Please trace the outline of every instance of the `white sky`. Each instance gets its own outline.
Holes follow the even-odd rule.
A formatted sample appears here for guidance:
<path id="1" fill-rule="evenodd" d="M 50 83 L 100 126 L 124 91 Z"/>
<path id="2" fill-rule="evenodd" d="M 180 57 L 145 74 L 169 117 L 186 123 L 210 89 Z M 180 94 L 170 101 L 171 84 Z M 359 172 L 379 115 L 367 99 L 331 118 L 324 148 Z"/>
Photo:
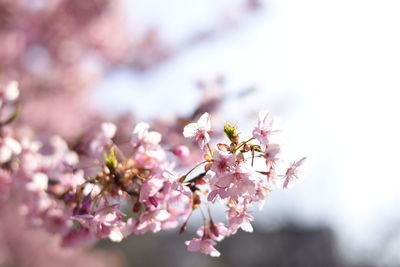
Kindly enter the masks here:
<path id="1" fill-rule="evenodd" d="M 97 98 L 100 106 L 105 106 L 108 101 L 118 103 L 123 108 L 131 107 L 145 119 L 169 110 L 180 112 L 188 111 L 196 101 L 197 95 L 192 83 L 200 78 L 221 74 L 225 75 L 229 86 L 234 89 L 254 84 L 260 89 L 257 94 L 240 103 L 229 103 L 224 107 L 226 118 L 240 122 L 240 113 L 255 108 L 267 108 L 280 117 L 286 140 L 285 148 L 290 159 L 298 159 L 304 155 L 308 156 L 308 173 L 292 190 L 273 194 L 265 207 L 265 217 L 261 213 L 256 220 L 267 222 L 284 215 L 308 224 L 328 223 L 336 229 L 342 242 L 353 248 L 372 249 L 395 227 L 400 228 L 400 174 L 398 170 L 400 147 L 399 106 L 400 71 L 400 1 L 336 0 L 270 0 L 262 13 L 246 22 L 240 30 L 229 32 L 214 41 L 203 43 L 188 50 L 144 76 L 125 72 L 117 72 L 101 86 Z M 131 2 L 135 9 L 131 9 L 132 21 L 154 25 L 161 24 L 166 38 L 181 41 L 191 30 L 213 24 L 219 9 L 230 1 L 186 1 L 182 0 L 166 1 L 136 1 Z M 247 127 L 252 124 L 241 123 Z"/>

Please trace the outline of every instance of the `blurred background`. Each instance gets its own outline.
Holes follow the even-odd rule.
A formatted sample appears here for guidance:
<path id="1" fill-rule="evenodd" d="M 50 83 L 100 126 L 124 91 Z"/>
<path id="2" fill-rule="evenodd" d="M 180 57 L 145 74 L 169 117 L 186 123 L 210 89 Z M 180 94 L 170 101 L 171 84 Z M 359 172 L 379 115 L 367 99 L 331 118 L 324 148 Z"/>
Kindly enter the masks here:
<path id="1" fill-rule="evenodd" d="M 155 235 L 133 236 L 119 244 L 102 242 L 97 247 L 116 254 L 126 266 L 400 266 L 400 175 L 397 171 L 400 129 L 398 125 L 400 74 L 400 2 L 393 0 L 370 1 L 366 0 L 267 0 L 263 1 L 215 0 L 190 1 L 124 0 L 112 2 L 99 0 L 73 1 L 39 0 L 27 1 L 0 0 L 0 79 L 20 79 L 26 105 L 21 118 L 37 129 L 72 137 L 100 111 L 105 118 L 114 118 L 131 111 L 137 120 L 151 121 L 159 117 L 184 116 L 193 112 L 203 96 L 199 87 L 207 87 L 210 92 L 222 91 L 224 96 L 218 110 L 218 117 L 231 122 L 238 122 L 243 134 L 254 125 L 257 110 L 267 109 L 280 118 L 279 126 L 284 137 L 286 158 L 297 159 L 307 155 L 307 171 L 291 190 L 273 192 L 267 201 L 263 211 L 255 213 L 255 234 L 241 233 L 224 241 L 217 247 L 223 255 L 218 259 L 187 252 L 183 243 L 189 236 L 178 236 L 175 231 Z"/>

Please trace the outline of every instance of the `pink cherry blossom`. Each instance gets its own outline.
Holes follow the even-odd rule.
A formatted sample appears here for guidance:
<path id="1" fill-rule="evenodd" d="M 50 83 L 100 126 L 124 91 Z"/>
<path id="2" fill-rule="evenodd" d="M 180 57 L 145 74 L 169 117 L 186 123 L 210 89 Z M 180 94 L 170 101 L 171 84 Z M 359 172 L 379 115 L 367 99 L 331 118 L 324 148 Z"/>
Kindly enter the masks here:
<path id="1" fill-rule="evenodd" d="M 1 107 L 3 103 L 3 99 L 7 104 L 7 102 L 11 102 L 17 100 L 19 96 L 19 90 L 18 86 L 19 86 L 17 81 L 10 81 L 5 85 L 4 89 L 0 89 L 0 107 Z"/>
<path id="2" fill-rule="evenodd" d="M 203 237 L 207 232 L 207 236 L 208 236 L 213 240 L 220 242 L 221 241 L 226 237 L 230 235 L 230 232 L 228 228 L 222 223 L 215 223 L 211 220 L 210 222 L 205 225 L 207 226 L 201 226 L 196 232 L 196 233 L 199 237 Z"/>
<path id="3" fill-rule="evenodd" d="M 131 142 L 134 147 L 142 146 L 145 147 L 152 147 L 156 146 L 160 143 L 161 139 L 161 134 L 157 132 L 153 131 L 149 131 L 150 125 L 146 123 L 142 122 L 136 125 L 133 132 Z"/>
<path id="4" fill-rule="evenodd" d="M 231 204 L 229 205 L 228 214 L 228 226 L 231 233 L 231 234 L 235 234 L 240 227 L 243 231 L 249 232 L 253 232 L 253 228 L 250 222 L 253 221 L 253 217 L 248 214 L 248 205 L 247 201 L 243 201 L 245 202 L 240 202 L 236 205 Z"/>
<path id="5" fill-rule="evenodd" d="M 141 215 L 135 226 L 134 231 L 135 233 L 140 234 L 146 233 L 148 231 L 152 231 L 153 233 L 158 232 L 162 229 L 162 223 L 168 220 L 171 216 L 169 212 L 163 209 L 157 208 L 159 209 L 149 210 L 141 214 Z"/>
<path id="6" fill-rule="evenodd" d="M 32 180 L 28 183 L 26 184 L 26 188 L 27 190 L 39 192 L 44 191 L 47 189 L 48 185 L 48 177 L 46 174 L 42 173 L 37 173 L 33 175 Z"/>
<path id="7" fill-rule="evenodd" d="M 146 149 L 143 147 L 139 147 L 136 152 L 134 156 L 134 158 L 138 165 L 144 168 L 150 169 L 163 167 L 167 164 L 167 159 L 165 151 L 162 149 L 156 148 L 158 149 Z"/>
<path id="8" fill-rule="evenodd" d="M 66 235 L 63 236 L 62 243 L 63 246 L 74 247 L 79 247 L 92 245 L 96 241 L 96 237 L 94 235 L 90 230 L 90 229 L 80 226 L 78 229 L 74 229 L 69 231 Z"/>
<path id="9" fill-rule="evenodd" d="M 261 144 L 265 146 L 269 144 L 269 140 L 270 136 L 278 131 L 274 130 L 273 129 L 273 120 L 268 117 L 269 113 L 268 111 L 264 110 L 259 112 L 258 123 L 256 127 L 254 128 L 253 133 L 253 137 L 258 140 Z"/>
<path id="10" fill-rule="evenodd" d="M 167 211 L 170 215 L 166 220 L 161 221 L 161 226 L 162 230 L 167 230 L 176 228 L 179 224 L 179 218 L 182 218 L 186 219 L 190 211 L 191 207 L 186 205 L 186 207 L 180 207 L 177 205 L 169 205 L 167 209 Z"/>
<path id="11" fill-rule="evenodd" d="M 21 148 L 20 143 L 13 138 L 11 137 L 5 137 L 1 139 L 0 140 L 0 163 L 4 163 L 9 161 L 12 157 L 21 153 Z"/>
<path id="12" fill-rule="evenodd" d="M 183 136 L 186 138 L 194 138 L 194 139 L 198 144 L 201 149 L 204 149 L 206 145 L 210 142 L 210 137 L 209 135 L 211 131 L 211 122 L 209 113 L 206 112 L 201 116 L 197 122 L 198 123 L 191 123 L 185 126 L 183 130 Z"/>
<path id="13" fill-rule="evenodd" d="M 299 167 L 305 163 L 306 157 L 303 158 L 295 162 L 291 163 L 290 167 L 287 169 L 285 175 L 283 176 L 284 180 L 283 184 L 283 188 L 288 188 L 291 181 L 298 178 Z"/>
<path id="14" fill-rule="evenodd" d="M 278 157 L 281 151 L 281 146 L 278 144 L 268 144 L 264 152 L 264 155 L 263 155 L 266 160 L 267 169 L 268 168 L 270 168 L 276 165 L 279 160 L 279 157 Z"/>
<path id="15" fill-rule="evenodd" d="M 230 172 L 233 167 L 234 169 L 234 167 L 236 163 L 236 157 L 234 154 L 230 154 L 226 152 L 215 151 L 213 154 L 213 162 L 211 168 L 211 170 L 215 172 L 217 176 L 218 175 L 219 175 Z"/>
<path id="16" fill-rule="evenodd" d="M 177 157 L 182 160 L 183 160 L 187 159 L 190 153 L 190 151 L 188 147 L 184 145 L 180 145 L 176 147 L 172 149 L 171 148 L 171 152 Z"/>
<path id="17" fill-rule="evenodd" d="M 90 144 L 90 149 L 92 153 L 97 154 L 104 150 L 105 146 L 111 144 L 111 140 L 115 135 L 117 128 L 115 124 L 108 122 L 106 123 L 102 123 L 101 128 L 101 132 L 97 134 Z"/>
<path id="18" fill-rule="evenodd" d="M 121 230 L 124 226 L 125 222 L 122 222 L 122 216 L 124 215 L 119 209 L 119 203 L 108 204 L 108 203 L 104 205 L 99 207 L 94 211 L 87 214 L 73 216 L 75 220 L 81 223 L 82 226 L 88 229 L 98 238 L 104 238 L 108 237 L 111 240 L 117 242 L 121 241 L 123 237 Z"/>
<path id="19" fill-rule="evenodd" d="M 231 172 L 218 176 L 212 179 L 213 181 L 212 188 L 217 192 L 215 193 L 211 192 L 208 198 L 211 201 L 218 194 L 222 199 L 229 198 L 236 200 L 241 197 L 247 197 L 251 198 L 255 195 L 257 188 L 257 184 L 261 183 L 261 178 L 259 174 L 249 165 L 245 163 L 240 163 Z"/>
<path id="20" fill-rule="evenodd" d="M 71 212 L 64 207 L 55 205 L 55 206 L 50 209 L 48 209 L 45 213 L 43 217 L 43 225 L 47 231 L 51 232 L 52 233 L 57 233 L 63 235 L 67 234 L 68 232 L 71 228 L 73 224 L 73 222 L 69 219 L 71 216 Z"/>
<path id="21" fill-rule="evenodd" d="M 207 255 L 208 254 L 213 257 L 218 257 L 220 256 L 220 252 L 213 247 L 217 244 L 214 240 L 210 239 L 205 239 L 193 238 L 192 240 L 184 242 L 187 246 L 188 251 L 198 251 L 202 253 Z"/>
<path id="22" fill-rule="evenodd" d="M 141 188 L 140 193 L 140 202 L 145 203 L 150 203 L 154 206 L 156 207 L 158 206 L 157 202 L 154 197 L 162 188 L 164 184 L 164 180 L 165 181 L 163 177 L 159 177 L 156 176 L 146 179 Z"/>

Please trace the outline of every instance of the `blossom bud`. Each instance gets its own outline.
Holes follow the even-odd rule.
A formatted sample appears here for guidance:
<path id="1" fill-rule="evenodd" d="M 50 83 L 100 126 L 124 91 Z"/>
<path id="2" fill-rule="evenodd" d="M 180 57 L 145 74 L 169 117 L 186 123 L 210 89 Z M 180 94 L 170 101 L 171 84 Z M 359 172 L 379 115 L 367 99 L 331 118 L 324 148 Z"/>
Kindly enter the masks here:
<path id="1" fill-rule="evenodd" d="M 140 202 L 136 202 L 133 207 L 133 210 L 132 210 L 134 213 L 138 213 L 140 211 L 141 207 L 141 203 Z"/>
<path id="2" fill-rule="evenodd" d="M 115 152 L 115 148 L 113 146 L 110 150 L 110 155 L 104 154 L 105 163 L 109 170 L 111 171 L 117 168 L 118 164 L 118 162 L 116 158 Z"/>
<path id="3" fill-rule="evenodd" d="M 157 202 L 156 198 L 152 197 L 149 197 L 149 200 L 151 204 L 155 207 L 159 206 L 158 205 L 158 200 Z"/>
<path id="4" fill-rule="evenodd" d="M 237 131 L 236 126 L 232 126 L 230 123 L 226 122 L 224 126 L 224 132 L 229 139 L 232 143 L 238 143 L 239 137 Z"/>
<path id="5" fill-rule="evenodd" d="M 190 152 L 187 146 L 183 145 L 181 145 L 172 149 L 171 152 L 177 157 L 182 160 L 187 158 L 189 156 Z"/>

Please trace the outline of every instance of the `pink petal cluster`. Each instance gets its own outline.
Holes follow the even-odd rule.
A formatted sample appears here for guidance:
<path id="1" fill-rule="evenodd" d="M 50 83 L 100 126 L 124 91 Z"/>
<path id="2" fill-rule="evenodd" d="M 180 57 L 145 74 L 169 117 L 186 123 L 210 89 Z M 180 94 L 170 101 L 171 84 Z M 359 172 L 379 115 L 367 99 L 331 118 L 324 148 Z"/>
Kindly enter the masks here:
<path id="1" fill-rule="evenodd" d="M 204 254 L 208 254 L 213 257 L 218 257 L 220 256 L 220 252 L 215 249 L 214 247 L 217 243 L 213 240 L 209 238 L 205 239 L 195 238 L 193 239 L 184 243 L 188 246 L 187 247 L 188 251 L 198 251 Z"/>
<path id="2" fill-rule="evenodd" d="M 64 246 L 80 246 L 91 245 L 99 239 L 107 238 L 118 243 L 130 234 L 141 234 L 171 229 L 182 225 L 179 232 L 184 232 L 192 213 L 201 210 L 205 223 L 196 231 L 199 237 L 186 242 L 189 251 L 197 251 L 215 257 L 221 255 L 214 246 L 225 238 L 235 233 L 240 229 L 249 232 L 253 232 L 251 210 L 254 203 L 261 207 L 268 195 L 276 185 L 277 180 L 283 181 L 283 187 L 287 188 L 291 181 L 298 178 L 299 167 L 304 163 L 305 158 L 294 162 L 282 173 L 277 171 L 281 169 L 280 146 L 269 141 L 269 135 L 277 132 L 265 123 L 265 115 L 261 112 L 259 122 L 253 133 L 254 137 L 245 141 L 241 141 L 235 129 L 230 128 L 228 136 L 230 143 L 217 145 L 216 150 L 210 146 L 211 119 L 209 113 L 203 113 L 197 122 L 188 124 L 183 131 L 184 137 L 193 139 L 200 148 L 204 161 L 195 164 L 186 172 L 179 175 L 183 170 L 176 167 L 180 161 L 185 159 L 193 152 L 184 144 L 165 149 L 162 143 L 162 135 L 156 131 L 150 130 L 150 125 L 142 122 L 136 124 L 132 132 L 128 145 L 120 145 L 113 140 L 118 129 L 113 123 L 103 123 L 99 132 L 95 134 L 90 142 L 90 153 L 81 154 L 71 149 L 65 140 L 55 135 L 42 142 L 36 141 L 14 134 L 9 125 L 13 119 L 0 120 L 0 208 L 10 201 L 16 205 L 18 214 L 26 220 L 29 226 L 45 229 L 49 232 L 60 237 Z M 217 200 L 226 206 L 226 224 L 220 222 L 214 223 L 210 209 Z M 0 108 L 13 110 L 16 106 L 7 100 L 7 95 L 0 95 L 2 103 L 9 103 Z M 200 173 L 194 174 L 193 170 L 204 168 Z M 203 212 L 204 207 L 209 211 L 207 217 Z M 94 162 L 90 167 L 84 167 L 88 162 Z M 261 166 L 253 164 L 260 159 Z M 132 211 L 127 214 L 122 211 L 128 209 Z M 167 154 L 171 151 L 176 157 Z"/>
<path id="3" fill-rule="evenodd" d="M 253 137 L 259 141 L 262 145 L 267 146 L 269 143 L 269 139 L 272 134 L 276 133 L 276 130 L 273 129 L 274 124 L 273 118 L 272 120 L 269 116 L 269 112 L 265 110 L 259 112 L 258 121 L 258 123 L 256 127 L 254 127 L 253 133 Z"/>
<path id="4" fill-rule="evenodd" d="M 286 172 L 283 177 L 284 177 L 283 189 L 284 188 L 288 188 L 290 182 L 295 179 L 298 179 L 298 174 L 300 166 L 304 164 L 306 157 L 305 157 L 297 161 L 296 161 L 290 164 L 290 166 L 286 171 Z"/>
<path id="5" fill-rule="evenodd" d="M 91 142 L 90 145 L 90 149 L 93 154 L 95 154 L 99 153 L 105 149 L 107 145 L 111 145 L 112 143 L 112 139 L 115 135 L 117 128 L 113 123 L 107 122 L 109 123 L 102 123 L 101 128 L 101 132 L 97 134 Z"/>
<path id="6" fill-rule="evenodd" d="M 198 251 L 204 254 L 208 254 L 213 257 L 219 257 L 221 253 L 214 248 L 217 242 L 224 240 L 223 239 L 231 234 L 229 230 L 225 226 L 223 223 L 219 223 L 215 224 L 211 219 L 208 224 L 201 226 L 197 231 L 197 235 L 201 238 L 194 238 L 191 240 L 185 242 L 189 251 Z"/>
<path id="7" fill-rule="evenodd" d="M 209 142 L 210 142 L 210 138 L 209 134 L 211 133 L 211 122 L 210 115 L 206 112 L 201 116 L 197 122 L 198 123 L 191 123 L 185 126 L 183 132 L 184 137 L 187 138 L 193 138 L 198 144 L 201 149 L 204 149 Z"/>

